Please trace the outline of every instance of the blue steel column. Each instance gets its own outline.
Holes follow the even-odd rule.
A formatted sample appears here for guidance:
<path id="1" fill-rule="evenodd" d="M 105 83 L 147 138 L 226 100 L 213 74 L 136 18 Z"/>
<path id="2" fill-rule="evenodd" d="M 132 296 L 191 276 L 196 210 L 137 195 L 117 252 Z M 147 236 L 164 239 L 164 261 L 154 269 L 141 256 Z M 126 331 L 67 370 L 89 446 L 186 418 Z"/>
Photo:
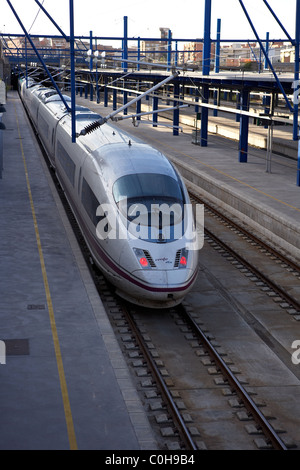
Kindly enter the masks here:
<path id="1" fill-rule="evenodd" d="M 215 48 L 215 73 L 219 73 L 220 59 L 220 44 L 221 24 L 221 19 L 217 19 L 217 38 Z M 219 105 L 219 96 L 220 90 L 218 91 L 214 90 L 214 105 Z M 214 108 L 213 114 L 214 116 L 218 116 L 218 110 Z"/>
<path id="2" fill-rule="evenodd" d="M 27 38 L 25 35 L 25 51 L 26 67 L 26 88 L 28 88 L 28 60 L 27 51 L 28 53 L 27 44 Z"/>
<path id="3" fill-rule="evenodd" d="M 123 71 L 126 72 L 128 71 L 128 65 L 127 61 L 128 57 L 128 17 L 126 16 L 124 16 L 124 30 L 123 49 L 123 58 L 125 62 L 123 62 Z"/>
<path id="4" fill-rule="evenodd" d="M 113 110 L 114 112 L 117 108 L 117 91 L 114 87 L 113 92 Z"/>
<path id="5" fill-rule="evenodd" d="M 74 143 L 76 140 L 76 130 L 75 109 L 76 105 L 75 78 L 75 62 L 74 39 L 74 7 L 73 0 L 70 0 L 70 48 L 71 70 L 71 106 L 72 128 L 72 142 Z"/>
<path id="6" fill-rule="evenodd" d="M 208 142 L 208 108 L 206 107 L 202 107 L 201 114 L 201 134 L 200 145 L 204 147 L 206 147 Z M 208 85 L 204 85 L 202 89 L 202 103 L 208 103 L 209 99 L 209 89 Z"/>
<path id="7" fill-rule="evenodd" d="M 171 70 L 172 60 L 171 54 L 172 50 L 172 33 L 170 29 L 168 32 L 167 55 L 167 63 L 168 67 L 167 69 L 168 71 Z"/>
<path id="8" fill-rule="evenodd" d="M 122 67 L 124 72 L 127 73 L 128 69 L 128 61 L 127 63 L 128 55 L 128 17 L 124 16 L 124 27 L 123 46 L 123 50 L 122 57 L 124 60 Z M 127 91 L 123 91 L 123 105 L 127 104 L 128 98 L 127 100 L 128 95 Z M 124 115 L 127 115 L 127 108 L 125 108 L 123 112 Z M 125 88 L 125 83 L 124 86 Z"/>
<path id="9" fill-rule="evenodd" d="M 220 90 L 214 90 L 214 105 L 217 106 L 219 105 L 219 96 Z M 217 117 L 218 115 L 218 111 L 219 110 L 215 109 L 213 111 L 213 116 Z"/>
<path id="10" fill-rule="evenodd" d="M 236 109 L 238 109 L 239 111 L 241 104 L 241 95 L 238 91 L 236 94 Z M 241 116 L 238 112 L 236 115 L 236 122 L 240 122 Z"/>
<path id="11" fill-rule="evenodd" d="M 178 136 L 179 134 L 179 110 L 178 108 L 173 110 L 173 134 L 174 136 Z M 179 87 L 179 82 L 177 79 L 174 81 L 174 107 L 178 105 L 179 104 L 177 100 L 176 102 L 175 100 L 179 99 L 180 88 Z"/>
<path id="12" fill-rule="evenodd" d="M 96 69 L 95 79 L 96 81 L 96 101 L 98 105 L 100 102 L 100 90 L 98 80 L 98 70 L 97 59 L 96 61 L 96 65 L 95 63 Z"/>
<path id="13" fill-rule="evenodd" d="M 153 112 L 154 110 L 153 117 L 153 127 L 157 127 L 158 117 L 158 113 L 154 112 L 158 110 L 158 98 L 159 97 L 155 96 L 153 98 Z M 155 95 L 157 94 L 155 93 L 154 93 Z"/>
<path id="14" fill-rule="evenodd" d="M 136 113 L 137 115 L 141 113 L 142 108 L 141 101 L 143 100 L 139 100 L 138 102 L 137 100 L 136 107 Z M 137 89 L 139 92 L 140 88 L 140 81 L 138 81 L 137 84 Z M 141 120 L 141 117 L 139 116 L 138 115 L 136 119 L 139 121 Z"/>
<path id="15" fill-rule="evenodd" d="M 94 70 L 93 69 L 93 33 L 94 32 L 90 31 L 90 48 L 91 52 L 90 61 L 90 71 Z"/>
<path id="16" fill-rule="evenodd" d="M 138 39 L 138 47 L 137 60 L 138 62 L 137 67 L 137 71 L 140 71 L 140 65 L 139 61 L 140 63 L 141 53 L 141 40 L 139 36 Z"/>
<path id="17" fill-rule="evenodd" d="M 268 58 L 269 55 L 269 32 L 267 32 L 266 35 L 266 54 Z M 267 58 L 265 58 L 264 69 L 267 70 L 268 68 L 268 63 Z"/>
<path id="18" fill-rule="evenodd" d="M 105 76 L 104 83 L 104 107 L 108 107 L 108 92 L 107 83 L 107 79 Z"/>
<path id="19" fill-rule="evenodd" d="M 93 101 L 94 97 L 93 98 L 94 93 L 92 92 L 94 92 L 93 85 L 93 76 L 94 75 L 90 74 L 90 85 L 89 83 L 90 89 L 90 101 Z"/>
<path id="20" fill-rule="evenodd" d="M 243 163 L 247 163 L 248 143 L 249 121 L 249 116 L 242 114 L 240 121 L 240 125 L 239 148 L 239 162 Z M 243 89 L 241 93 L 241 109 L 244 111 L 248 111 L 249 105 L 249 93 L 248 89 Z"/>
<path id="21" fill-rule="evenodd" d="M 209 75 L 210 71 L 211 38 L 211 0 L 205 0 L 205 8 L 204 31 L 203 57 L 202 71 L 203 75 Z M 201 118 L 201 133 L 200 146 L 207 146 L 208 130 L 208 107 L 202 107 Z M 209 85 L 203 85 L 203 92 L 202 102 L 206 104 L 209 99 Z"/>
<path id="22" fill-rule="evenodd" d="M 204 35 L 203 54 L 203 58 L 202 71 L 203 75 L 209 75 L 210 69 L 211 44 L 211 0 L 205 0 L 205 8 L 204 31 Z"/>
<path id="23" fill-rule="evenodd" d="M 220 59 L 220 44 L 221 26 L 221 19 L 217 19 L 217 36 L 215 55 L 215 73 L 219 73 Z"/>

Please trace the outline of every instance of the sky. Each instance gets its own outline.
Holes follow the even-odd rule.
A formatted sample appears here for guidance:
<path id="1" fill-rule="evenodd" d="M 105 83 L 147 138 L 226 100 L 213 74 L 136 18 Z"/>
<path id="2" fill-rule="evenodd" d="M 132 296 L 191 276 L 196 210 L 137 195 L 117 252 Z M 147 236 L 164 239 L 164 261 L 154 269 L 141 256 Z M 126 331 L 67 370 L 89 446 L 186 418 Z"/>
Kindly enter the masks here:
<path id="1" fill-rule="evenodd" d="M 113 0 L 109 1 L 97 0 L 74 0 L 74 24 L 76 36 L 88 36 L 91 30 L 95 36 L 103 37 L 114 36 L 123 36 L 123 17 L 128 16 L 128 37 L 160 37 L 159 27 L 170 28 L 174 39 L 190 39 L 203 38 L 204 24 L 204 12 L 205 0 L 190 0 L 186 2 L 170 0 Z M 221 39 L 253 39 L 254 35 L 245 16 L 238 0 L 212 0 L 211 39 L 216 38 L 217 18 L 221 18 Z M 59 34 L 57 30 L 42 11 L 37 15 L 39 7 L 34 0 L 11 0 L 12 4 L 27 30 L 32 34 L 46 35 Z M 263 40 L 266 36 L 266 32 L 270 32 L 270 38 L 283 39 L 285 35 L 271 14 L 262 0 L 243 0 L 258 33 Z M 291 36 L 295 37 L 295 20 L 296 0 L 268 0 L 269 4 L 281 21 Z M 43 5 L 61 28 L 68 35 L 70 31 L 69 18 L 69 0 L 44 0 Z M 0 31 L 13 34 L 22 32 L 15 17 L 6 0 L 0 0 Z"/>

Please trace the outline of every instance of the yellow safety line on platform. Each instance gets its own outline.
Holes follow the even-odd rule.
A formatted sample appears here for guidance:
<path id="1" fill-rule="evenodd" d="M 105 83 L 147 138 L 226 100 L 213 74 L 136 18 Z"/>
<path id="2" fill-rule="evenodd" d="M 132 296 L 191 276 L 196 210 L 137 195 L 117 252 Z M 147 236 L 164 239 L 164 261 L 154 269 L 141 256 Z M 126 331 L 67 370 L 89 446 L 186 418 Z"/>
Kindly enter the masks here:
<path id="1" fill-rule="evenodd" d="M 152 140 L 161 144 L 169 148 L 174 151 L 175 150 L 176 152 L 181 154 L 191 159 L 192 159 L 198 163 L 219 173 L 227 177 L 240 183 L 241 184 L 250 188 L 257 192 L 261 193 L 267 197 L 272 199 L 299 212 L 300 212 L 300 209 L 294 206 L 274 197 L 238 179 L 220 170 L 219 170 L 212 166 L 207 164 L 200 161 L 194 157 L 179 150 L 157 139 L 151 138 Z"/>
<path id="2" fill-rule="evenodd" d="M 22 143 L 20 129 L 16 108 L 14 104 L 21 150 L 24 166 L 28 192 L 32 214 L 34 225 L 38 249 L 41 267 L 46 295 L 51 327 L 57 364 L 59 376 L 64 409 L 68 434 L 70 447 L 71 450 L 77 450 L 77 445 L 73 421 L 67 387 L 64 370 L 61 352 L 56 325 L 52 301 L 49 286 L 44 259 L 37 221 L 30 184 L 26 160 Z"/>

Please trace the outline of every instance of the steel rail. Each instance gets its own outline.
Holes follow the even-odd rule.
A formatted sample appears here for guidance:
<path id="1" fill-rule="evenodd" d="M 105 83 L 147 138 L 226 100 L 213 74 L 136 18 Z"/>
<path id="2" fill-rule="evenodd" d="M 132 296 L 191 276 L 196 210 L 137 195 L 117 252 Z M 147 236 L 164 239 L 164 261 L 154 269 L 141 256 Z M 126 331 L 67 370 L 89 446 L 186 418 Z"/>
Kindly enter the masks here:
<path id="1" fill-rule="evenodd" d="M 247 268 L 258 278 L 279 294 L 288 303 L 292 305 L 295 309 L 300 311 L 300 302 L 289 294 L 279 285 L 264 274 L 243 256 L 238 253 L 225 242 L 205 227 L 204 232 L 217 243 L 228 252 L 237 260 Z M 211 207 L 205 203 L 206 207 L 227 223 L 241 232 L 263 248 L 269 251 L 293 269 L 300 273 L 300 266 L 288 259 L 266 243 L 257 237 L 238 225 L 216 209 Z M 202 200 L 195 195 L 191 195 L 191 199 L 195 199 L 197 201 Z"/>
<path id="2" fill-rule="evenodd" d="M 237 260 L 247 268 L 259 279 L 266 284 L 273 290 L 277 292 L 283 299 L 297 310 L 300 311 L 300 305 L 299 301 L 290 295 L 281 287 L 275 282 L 273 281 L 247 260 L 228 245 L 220 239 L 209 230 L 206 227 L 204 230 L 209 237 L 213 239 Z"/>
<path id="3" fill-rule="evenodd" d="M 229 224 L 241 232 L 246 236 L 256 243 L 260 245 L 274 255 L 290 266 L 293 269 L 300 273 L 300 265 L 295 262 L 291 259 L 288 259 L 274 248 L 260 238 L 256 235 L 250 232 L 221 212 L 206 201 L 204 201 L 198 196 L 190 192 L 190 197 L 199 203 L 205 205 L 206 208 L 212 212 L 217 216 L 223 219 L 223 221 Z"/>
<path id="4" fill-rule="evenodd" d="M 185 307 L 181 306 L 181 311 L 185 318 L 187 318 L 188 322 L 196 333 L 204 347 L 209 353 L 229 383 L 237 393 L 238 395 L 261 428 L 265 435 L 270 441 L 275 450 L 288 450 L 284 442 L 283 442 L 254 402 L 249 394 L 234 375 L 231 371 L 215 348 L 203 332 L 199 326 L 184 308 Z"/>
<path id="5" fill-rule="evenodd" d="M 182 417 L 170 392 L 167 387 L 163 378 L 154 360 L 151 355 L 147 346 L 135 322 L 130 313 L 129 308 L 122 305 L 126 318 L 127 319 L 144 356 L 162 394 L 164 399 L 167 404 L 170 413 L 185 445 L 191 450 L 196 450 L 198 449 Z"/>

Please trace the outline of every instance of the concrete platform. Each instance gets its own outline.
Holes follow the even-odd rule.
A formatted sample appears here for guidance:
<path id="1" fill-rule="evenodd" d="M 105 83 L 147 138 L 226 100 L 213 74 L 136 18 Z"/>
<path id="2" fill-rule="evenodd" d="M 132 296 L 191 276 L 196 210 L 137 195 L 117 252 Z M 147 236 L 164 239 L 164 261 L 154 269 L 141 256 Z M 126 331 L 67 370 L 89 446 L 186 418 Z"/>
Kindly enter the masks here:
<path id="1" fill-rule="evenodd" d="M 5 364 L 0 362 L 0 404 L 1 430 L 0 449 L 86 449 L 121 450 L 158 449 L 150 425 L 113 332 L 60 202 L 54 191 L 53 185 L 18 96 L 17 92 L 9 92 L 3 121 L 7 127 L 4 133 L 4 167 L 3 176 L 0 180 L 0 210 L 1 216 L 0 243 L 0 339 L 6 346 Z"/>
<path id="2" fill-rule="evenodd" d="M 148 123 L 145 119 L 138 127 L 133 127 L 131 119 L 120 121 L 116 124 L 147 142 L 160 150 L 174 162 L 188 183 L 197 191 L 204 196 L 261 233 L 273 243 L 287 252 L 300 262 L 300 188 L 296 185 L 297 163 L 295 159 L 273 154 L 271 161 L 271 171 L 266 172 L 266 150 L 249 147 L 248 163 L 238 163 L 238 143 L 231 139 L 209 134 L 208 147 L 201 147 L 193 144 L 192 127 L 181 123 L 183 131 L 177 136 L 173 136 L 172 130 L 165 127 L 153 127 L 149 119 Z M 104 116 L 109 115 L 112 110 L 111 106 L 107 107 L 77 96 L 77 103 L 87 106 Z M 295 147 L 296 143 L 292 142 L 287 131 L 281 128 L 275 128 L 274 137 L 284 149 L 288 144 Z M 170 126 L 170 121 L 160 117 L 158 122 Z M 214 119 L 222 119 L 209 116 L 210 125 L 214 125 Z M 237 124 L 232 120 L 232 129 L 236 128 Z M 254 126 L 261 133 L 266 130 Z M 130 110 L 127 114 L 131 114 L 135 110 Z"/>

